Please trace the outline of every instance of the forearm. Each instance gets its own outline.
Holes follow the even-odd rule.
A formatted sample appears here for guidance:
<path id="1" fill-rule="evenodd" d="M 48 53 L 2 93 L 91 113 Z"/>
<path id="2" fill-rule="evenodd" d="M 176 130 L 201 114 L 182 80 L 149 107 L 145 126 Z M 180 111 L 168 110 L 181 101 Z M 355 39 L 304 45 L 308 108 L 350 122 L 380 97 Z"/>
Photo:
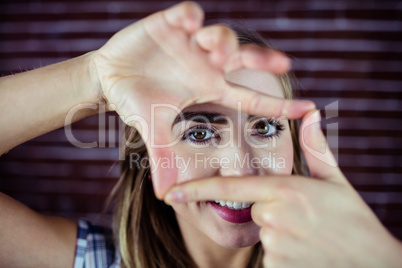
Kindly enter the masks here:
<path id="1" fill-rule="evenodd" d="M 66 116 L 72 108 L 85 103 L 99 103 L 102 99 L 99 94 L 99 87 L 96 76 L 91 71 L 91 58 L 94 53 L 88 53 L 77 58 L 23 73 L 7 76 L 0 79 L 0 155 L 3 154 L 14 147 L 28 140 L 63 126 L 65 121 Z M 82 109 L 75 113 L 72 121 L 76 121 L 99 112 L 94 109 Z"/>

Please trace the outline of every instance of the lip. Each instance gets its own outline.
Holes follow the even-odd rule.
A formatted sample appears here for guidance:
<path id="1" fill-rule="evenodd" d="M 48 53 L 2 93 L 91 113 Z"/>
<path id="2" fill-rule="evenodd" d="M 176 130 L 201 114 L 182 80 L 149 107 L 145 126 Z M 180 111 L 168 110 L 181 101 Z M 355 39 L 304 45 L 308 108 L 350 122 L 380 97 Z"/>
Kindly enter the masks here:
<path id="1" fill-rule="evenodd" d="M 251 212 L 251 205 L 249 208 L 241 210 L 232 210 L 226 207 L 223 207 L 219 205 L 212 201 L 208 201 L 210 202 L 207 202 L 217 213 L 221 218 L 229 222 L 238 224 L 245 223 L 252 221 Z"/>

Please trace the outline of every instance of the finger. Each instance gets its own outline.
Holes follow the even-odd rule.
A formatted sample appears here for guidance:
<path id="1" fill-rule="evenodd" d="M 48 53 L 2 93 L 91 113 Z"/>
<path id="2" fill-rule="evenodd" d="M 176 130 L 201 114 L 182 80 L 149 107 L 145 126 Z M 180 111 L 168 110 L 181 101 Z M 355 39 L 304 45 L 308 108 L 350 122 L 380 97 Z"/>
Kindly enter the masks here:
<path id="1" fill-rule="evenodd" d="M 276 74 L 283 74 L 290 70 L 291 64 L 290 59 L 286 55 L 281 52 L 271 48 L 266 47 L 262 47 L 254 44 L 247 44 L 245 45 L 241 45 L 239 51 L 231 56 L 225 64 L 225 73 L 229 73 L 237 70 L 246 68 L 251 69 L 264 70 Z"/>
<path id="2" fill-rule="evenodd" d="M 148 154 L 149 165 L 153 184 L 154 192 L 157 198 L 162 199 L 167 190 L 175 184 L 177 179 L 177 172 L 175 164 L 175 155 L 171 152 L 170 148 L 176 141 L 172 139 L 171 123 L 180 111 L 176 106 L 161 102 L 149 103 L 144 99 L 143 103 L 132 105 L 132 103 L 128 103 L 124 115 L 131 114 L 131 116 L 121 116 L 125 123 L 136 128 L 140 134 L 143 142 L 146 146 Z M 126 142 L 125 146 L 134 149 L 139 146 L 137 141 L 132 144 Z M 146 163 L 136 163 L 142 166 Z"/>
<path id="3" fill-rule="evenodd" d="M 270 178 L 259 176 L 245 177 L 216 177 L 205 179 L 195 180 L 189 181 L 179 185 L 174 186 L 165 196 L 165 202 L 169 203 L 176 202 L 206 201 L 213 200 L 229 200 L 247 202 L 268 202 L 276 200 L 280 198 L 285 199 L 290 195 L 295 194 L 297 188 L 298 192 L 300 187 L 296 185 L 304 178 L 293 176 L 270 176 Z"/>
<path id="4" fill-rule="evenodd" d="M 219 67 L 223 66 L 223 65 L 232 53 L 233 54 L 238 48 L 238 43 L 235 32 L 227 26 L 221 25 L 214 25 L 210 26 L 206 26 L 196 33 L 195 39 L 200 47 L 210 53 L 210 62 L 215 65 Z"/>
<path id="5" fill-rule="evenodd" d="M 286 232 L 290 236 L 301 237 L 312 224 L 312 222 L 316 217 L 311 215 L 308 209 L 293 200 L 281 200 L 281 202 L 257 202 L 252 206 L 251 215 L 254 222 L 261 227 L 269 227 L 277 231 Z"/>
<path id="6" fill-rule="evenodd" d="M 290 100 L 279 98 L 277 98 L 239 86 L 233 85 L 225 96 L 220 102 L 224 106 L 238 110 L 239 109 L 244 112 L 251 115 L 257 115 L 275 117 L 281 117 L 289 119 L 300 119 L 308 112 L 315 109 L 315 105 L 312 101 L 298 100 Z"/>
<path id="7" fill-rule="evenodd" d="M 283 223 L 281 218 L 280 220 L 280 217 L 273 216 L 277 210 L 275 206 L 271 203 L 263 202 L 256 202 L 252 207 L 251 214 L 253 221 L 258 225 L 262 227 L 267 226 L 272 228 L 276 228 L 281 227 L 282 223 Z M 281 210 L 284 207 L 282 206 Z"/>
<path id="8" fill-rule="evenodd" d="M 193 2 L 183 2 L 168 9 L 162 12 L 166 20 L 171 26 L 179 28 L 183 28 L 185 30 L 189 33 L 194 33 L 202 27 L 204 17 L 204 13 L 201 7 L 197 4 Z"/>
<path id="9" fill-rule="evenodd" d="M 300 130 L 300 142 L 310 173 L 311 177 L 332 181 L 341 182 L 346 182 L 346 180 L 339 168 L 337 163 L 328 145 L 320 126 L 321 119 L 319 110 L 316 110 L 309 113 L 304 116 Z"/>
<path id="10" fill-rule="evenodd" d="M 176 141 L 172 139 L 172 134 L 170 131 L 172 127 L 169 123 L 174 121 L 175 116 L 180 112 L 177 107 L 167 104 L 160 104 L 151 106 L 152 114 L 149 122 L 151 122 L 149 139 L 146 142 L 147 149 L 149 153 L 149 158 L 154 192 L 157 198 L 162 199 L 168 189 L 176 184 L 178 171 L 175 162 L 175 155 L 170 149 Z"/>
<path id="11" fill-rule="evenodd" d="M 293 250 L 289 250 L 292 248 L 295 250 L 297 249 L 291 245 L 296 243 L 295 238 L 291 236 L 287 233 L 285 233 L 278 231 L 274 228 L 268 227 L 262 227 L 260 230 L 260 239 L 263 246 L 264 250 L 272 256 L 274 253 L 278 257 L 282 255 L 282 257 L 287 257 L 288 254 L 292 254 Z"/>
<path id="12" fill-rule="evenodd" d="M 294 255 L 300 251 L 298 245 L 301 243 L 294 238 L 286 233 L 279 232 L 269 227 L 262 227 L 260 231 L 260 238 L 264 251 L 264 263 L 265 267 L 299 267 L 299 264 L 293 263 Z"/>
<path id="13" fill-rule="evenodd" d="M 175 165 L 174 166 L 175 157 L 174 153 L 167 148 L 151 148 L 148 149 L 151 168 L 151 173 L 154 192 L 158 199 L 163 199 L 164 196 L 167 190 L 176 184 L 178 172 Z"/>

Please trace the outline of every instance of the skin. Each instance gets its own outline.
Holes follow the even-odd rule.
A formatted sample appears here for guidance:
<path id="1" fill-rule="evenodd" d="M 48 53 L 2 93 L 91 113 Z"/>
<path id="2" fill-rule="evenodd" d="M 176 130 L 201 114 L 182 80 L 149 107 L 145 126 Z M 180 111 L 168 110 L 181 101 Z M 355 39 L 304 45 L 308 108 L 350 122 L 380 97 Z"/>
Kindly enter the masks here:
<path id="1" fill-rule="evenodd" d="M 191 3 L 184 3 L 165 11 L 156 13 L 143 20 L 124 29 L 118 33 L 102 48 L 97 53 L 94 62 L 101 86 L 102 92 L 111 108 L 115 109 L 126 123 L 137 127 L 147 147 L 150 157 L 156 160 L 152 164 L 163 158 L 172 158 L 168 145 L 171 138 L 166 133 L 178 112 L 194 104 L 208 103 L 217 103 L 223 106 L 236 109 L 238 98 L 243 102 L 242 111 L 250 114 L 277 116 L 285 115 L 289 118 L 299 118 L 316 106 L 312 102 L 290 101 L 276 98 L 226 82 L 225 74 L 241 69 L 260 70 L 278 74 L 286 72 L 290 66 L 289 61 L 284 55 L 273 50 L 252 45 L 247 45 L 239 47 L 235 33 L 227 27 L 220 25 L 201 27 L 204 15 L 200 7 Z M 153 167 L 153 185 L 156 196 L 161 199 L 169 188 L 177 182 L 177 170 L 173 168 L 158 169 Z M 161 108 L 155 115 L 155 122 L 159 124 L 152 124 L 153 114 L 150 108 L 151 104 L 160 104 L 169 105 L 169 108 Z M 150 125 L 154 127 L 150 133 Z M 141 115 L 141 120 L 136 116 Z"/>
<path id="2" fill-rule="evenodd" d="M 226 81 L 226 74 L 242 69 L 258 70 L 279 74 L 286 72 L 290 65 L 289 60 L 279 52 L 254 46 L 238 46 L 235 34 L 225 26 L 202 27 L 203 10 L 194 3 L 183 3 L 174 7 L 154 14 L 118 32 L 100 49 L 71 60 L 20 74 L 0 78 L 0 154 L 4 154 L 14 147 L 28 140 L 63 126 L 72 109 L 87 104 L 107 105 L 110 110 L 115 110 L 128 125 L 144 127 L 140 130 L 152 158 L 171 157 L 169 148 L 155 148 L 149 138 L 151 132 L 145 127 L 152 124 L 151 104 L 160 103 L 169 104 L 182 110 L 194 104 L 213 103 L 236 110 L 238 98 L 243 101 L 242 111 L 249 114 L 307 119 L 306 114 L 315 108 L 314 103 L 299 101 L 285 101 Z M 261 227 L 260 237 L 266 250 L 265 264 L 271 267 L 299 267 L 303 264 L 308 267 L 322 267 L 329 263 L 343 267 L 393 267 L 401 263 L 401 244 L 389 234 L 346 181 L 338 168 L 323 166 L 321 162 L 307 155 L 308 163 L 314 179 L 270 176 L 268 181 L 265 176 L 229 177 L 214 177 L 184 184 L 188 186 L 165 197 L 167 201 L 197 201 L 218 199 L 256 201 L 252 211 L 254 221 Z M 73 266 L 77 224 L 71 220 L 40 215 L 8 197 L 0 193 L 0 267 L 69 267 Z M 159 123 L 152 129 L 156 144 L 166 144 L 173 138 L 167 134 L 177 114 L 174 110 L 156 111 L 155 118 Z M 157 169 L 152 177 L 156 196 L 163 199 L 169 188 L 176 184 L 178 170 L 173 169 Z M 302 133 L 312 148 L 326 146 L 322 134 L 310 130 Z M 87 108 L 74 113 L 73 122 L 101 111 Z M 324 155 L 320 160 L 331 160 Z"/>
<path id="3" fill-rule="evenodd" d="M 201 126 L 208 128 L 208 124 L 191 121 L 181 121 L 173 127 L 172 132 L 175 139 L 180 141 L 171 148 L 175 155 L 182 158 L 188 165 L 179 167 L 178 183 L 212 177 L 236 176 L 244 178 L 248 175 L 291 175 L 293 163 L 293 150 L 290 130 L 287 119 L 279 121 L 285 129 L 274 131 L 280 136 L 265 135 L 274 137 L 270 139 L 262 139 L 256 135 L 255 124 L 261 122 L 261 118 L 247 120 L 248 114 L 213 104 L 200 104 L 188 108 L 183 111 L 194 113 L 194 117 L 205 111 L 212 111 L 224 115 L 229 122 L 212 123 L 211 127 L 217 132 L 206 144 L 199 144 L 191 142 L 194 138 L 181 139 L 182 136 L 195 126 Z M 222 219 L 204 200 L 200 202 L 180 203 L 173 204 L 180 229 L 188 250 L 199 267 L 245 267 L 254 246 L 259 240 L 260 227 L 252 221 L 244 224 L 238 224 L 230 223 Z M 240 70 L 231 74 L 226 77 L 231 83 L 248 87 L 259 92 L 280 98 L 284 98 L 283 91 L 277 79 L 270 73 L 245 70 Z M 252 165 L 251 160 L 268 158 L 269 154 L 273 155 L 276 160 L 282 159 L 286 165 Z M 239 156 L 242 160 L 248 155 L 248 162 L 242 167 L 236 162 L 235 155 Z M 196 161 L 196 153 L 198 159 L 228 160 L 219 164 L 211 161 L 205 161 L 201 164 Z M 249 130 L 245 136 L 243 130 Z"/>
<path id="4" fill-rule="evenodd" d="M 165 201 L 175 206 L 179 203 L 194 202 L 219 199 L 228 200 L 255 201 L 252 210 L 252 217 L 254 222 L 261 227 L 260 237 L 264 250 L 264 267 L 400 267 L 402 247 L 401 242 L 396 239 L 388 232 L 345 178 L 336 163 L 318 123 L 320 119 L 318 112 L 313 112 L 304 117 L 300 133 L 301 143 L 312 178 L 307 178 L 299 176 L 283 176 L 273 175 L 269 176 L 225 177 L 216 176 L 206 179 L 186 182 L 174 187 L 168 192 Z"/>
<path id="5" fill-rule="evenodd" d="M 96 105 L 105 105 L 111 110 L 116 110 L 123 120 L 130 125 L 139 126 L 143 123 L 151 125 L 151 103 L 164 103 L 183 109 L 195 103 L 217 102 L 226 107 L 236 108 L 236 99 L 239 95 L 245 102 L 244 111 L 262 115 L 267 112 L 278 115 L 285 111 L 289 117 L 299 117 L 315 107 L 313 103 L 304 101 L 285 102 L 243 87 L 228 84 L 225 79 L 225 74 L 242 68 L 261 70 L 279 74 L 287 71 L 290 65 L 289 60 L 282 54 L 276 51 L 249 46 L 238 47 L 234 32 L 225 26 L 202 27 L 203 11 L 199 6 L 193 3 L 184 3 L 154 14 L 118 32 L 100 49 L 71 60 L 19 74 L 0 78 L 0 151 L 1 155 L 24 142 L 70 123 L 101 112 Z M 66 219 L 41 215 L 0 193 L 0 267 L 69 267 L 73 266 L 76 237 L 76 222 Z M 155 192 L 160 199 L 164 196 L 168 188 L 175 184 L 177 176 L 177 169 L 165 169 L 162 174 L 159 169 L 153 176 Z M 171 137 L 164 135 L 176 115 L 175 111 L 157 111 L 154 118 L 160 123 L 154 131 L 156 144 L 164 144 Z M 149 132 L 142 128 L 141 133 L 146 140 L 150 155 L 157 159 L 164 156 L 170 157 L 170 151 L 166 148 L 154 148 L 148 138 Z M 66 122 L 66 118 L 72 115 L 72 122 Z M 70 112 L 81 107 L 77 112 Z M 270 107 L 269 112 L 264 107 Z"/>

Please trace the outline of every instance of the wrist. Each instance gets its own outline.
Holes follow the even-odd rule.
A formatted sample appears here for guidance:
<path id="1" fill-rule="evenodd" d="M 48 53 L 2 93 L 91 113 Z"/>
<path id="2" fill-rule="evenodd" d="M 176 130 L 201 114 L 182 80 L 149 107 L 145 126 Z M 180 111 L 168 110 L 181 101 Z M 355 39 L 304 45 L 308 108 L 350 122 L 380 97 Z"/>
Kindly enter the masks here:
<path id="1" fill-rule="evenodd" d="M 94 62 L 94 58 L 96 55 L 96 51 L 91 51 L 77 58 L 78 62 L 78 67 L 73 72 L 76 77 L 74 80 L 74 88 L 81 90 L 81 101 L 84 103 L 96 103 L 100 105 L 106 104 L 106 102 L 102 92 L 101 84 L 98 75 L 95 63 Z"/>

